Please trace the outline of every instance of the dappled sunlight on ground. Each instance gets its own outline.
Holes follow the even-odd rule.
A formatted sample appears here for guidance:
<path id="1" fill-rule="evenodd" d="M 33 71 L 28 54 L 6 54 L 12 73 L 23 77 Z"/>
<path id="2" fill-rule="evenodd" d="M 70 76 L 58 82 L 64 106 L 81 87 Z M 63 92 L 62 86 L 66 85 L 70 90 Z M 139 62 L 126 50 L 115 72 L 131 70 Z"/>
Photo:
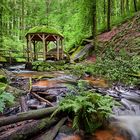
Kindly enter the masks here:
<path id="1" fill-rule="evenodd" d="M 105 88 L 109 87 L 109 86 L 106 80 L 98 78 L 95 78 L 91 76 L 92 77 L 85 77 L 84 80 L 86 80 L 93 86 Z"/>
<path id="2" fill-rule="evenodd" d="M 58 81 L 50 80 L 43 80 L 39 81 L 32 85 L 34 86 L 38 86 L 38 87 L 42 86 L 49 87 L 54 87 L 58 85 Z"/>

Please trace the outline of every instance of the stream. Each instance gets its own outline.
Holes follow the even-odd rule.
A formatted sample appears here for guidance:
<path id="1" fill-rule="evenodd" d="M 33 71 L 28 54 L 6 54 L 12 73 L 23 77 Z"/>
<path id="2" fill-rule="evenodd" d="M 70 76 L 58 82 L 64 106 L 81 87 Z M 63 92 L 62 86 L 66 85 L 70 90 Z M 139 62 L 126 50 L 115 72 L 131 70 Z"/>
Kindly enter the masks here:
<path id="1" fill-rule="evenodd" d="M 107 131 L 105 130 L 97 131 L 94 136 L 94 138 L 89 138 L 92 140 L 140 140 L 140 125 L 139 127 L 140 121 L 140 89 L 139 87 L 131 86 L 129 87 L 119 83 L 112 85 L 112 87 L 107 88 L 94 86 L 94 83 L 92 86 L 93 90 L 99 93 L 104 96 L 104 95 L 108 95 L 112 97 L 116 100 L 120 102 L 121 106 L 113 108 L 114 115 L 110 118 L 110 124 L 108 127 Z M 57 72 L 42 72 L 28 71 L 24 69 L 24 65 L 19 65 L 21 66 L 13 66 L 8 68 L 8 70 L 12 72 L 16 77 L 19 77 L 15 80 L 14 78 L 12 85 L 17 85 L 23 88 L 23 90 L 27 90 L 26 88 L 28 87 L 27 82 L 29 81 L 29 77 L 33 79 L 32 87 L 32 91 L 39 94 L 43 97 L 47 99 L 48 99 L 50 95 L 52 97 L 50 100 L 54 105 L 58 104 L 59 100 L 69 92 L 69 90 L 66 85 L 68 83 L 75 83 L 78 79 L 72 75 L 68 75 L 61 71 Z M 37 100 L 30 97 L 27 102 L 31 109 L 35 109 L 42 108 L 48 106 L 44 103 L 40 104 Z M 72 139 L 66 138 L 70 136 L 68 136 L 60 132 L 56 138 L 56 140 L 72 140 Z M 76 136 L 74 136 L 78 138 L 73 139 L 74 140 L 81 140 Z"/>

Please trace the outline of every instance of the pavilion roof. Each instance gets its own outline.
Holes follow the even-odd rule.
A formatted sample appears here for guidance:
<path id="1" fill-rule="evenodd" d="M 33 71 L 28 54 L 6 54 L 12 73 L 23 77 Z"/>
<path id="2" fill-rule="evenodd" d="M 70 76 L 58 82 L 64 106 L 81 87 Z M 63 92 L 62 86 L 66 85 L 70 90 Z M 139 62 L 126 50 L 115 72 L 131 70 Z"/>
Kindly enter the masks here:
<path id="1" fill-rule="evenodd" d="M 28 34 L 43 34 L 54 35 L 59 36 L 63 38 L 63 36 L 59 31 L 54 28 L 45 26 L 45 25 L 41 26 L 36 26 L 30 29 L 29 30 L 26 34 L 25 36 L 27 37 Z"/>

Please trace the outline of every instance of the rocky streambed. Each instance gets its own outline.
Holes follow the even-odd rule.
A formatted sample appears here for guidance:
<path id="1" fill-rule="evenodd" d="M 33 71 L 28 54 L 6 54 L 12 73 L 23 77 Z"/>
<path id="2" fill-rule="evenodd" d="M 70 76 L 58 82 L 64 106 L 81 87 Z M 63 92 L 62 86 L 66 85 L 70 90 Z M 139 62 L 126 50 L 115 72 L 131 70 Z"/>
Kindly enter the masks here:
<path id="1" fill-rule="evenodd" d="M 82 136 L 82 131 L 80 134 L 74 131 L 71 127 L 71 123 L 67 123 L 61 127 L 58 133 L 54 140 L 79 140 L 83 139 L 104 140 L 112 140 L 110 139 L 117 140 L 140 140 L 140 129 L 139 125 L 140 119 L 140 90 L 138 86 L 136 87 L 132 86 L 130 87 L 117 83 L 110 87 L 104 80 L 91 77 L 84 77 L 84 81 L 88 82 L 90 86 L 89 89 L 99 93 L 103 96 L 108 95 L 112 97 L 116 100 L 120 102 L 121 106 L 113 108 L 114 115 L 110 119 L 110 125 L 102 130 L 98 130 L 94 135 L 86 138 Z M 18 113 L 24 110 L 34 110 L 42 108 L 46 108 L 50 106 L 56 106 L 61 98 L 72 92 L 68 88 L 69 83 L 74 85 L 80 80 L 72 75 L 69 75 L 63 72 L 43 72 L 25 71 L 24 66 L 20 67 L 15 66 L 9 69 L 12 73 L 12 76 L 10 76 L 11 86 L 17 87 L 21 90 L 25 91 L 27 93 L 20 100 L 22 103 L 18 107 L 5 110 L 5 115 L 10 115 Z M 44 134 L 40 134 L 38 138 L 30 138 L 33 139 L 38 139 Z"/>

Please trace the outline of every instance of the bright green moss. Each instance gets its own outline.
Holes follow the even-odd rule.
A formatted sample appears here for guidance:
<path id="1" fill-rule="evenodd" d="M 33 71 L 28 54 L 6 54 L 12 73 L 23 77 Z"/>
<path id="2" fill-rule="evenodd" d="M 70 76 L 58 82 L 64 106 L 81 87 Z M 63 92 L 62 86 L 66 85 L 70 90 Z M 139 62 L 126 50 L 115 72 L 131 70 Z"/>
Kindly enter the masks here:
<path id="1" fill-rule="evenodd" d="M 30 33 L 40 33 L 53 34 L 58 35 L 62 37 L 64 36 L 60 33 L 60 32 L 53 28 L 48 27 L 50 28 L 47 27 L 47 26 L 36 26 L 30 29 L 29 30 L 26 34 L 26 35 Z"/>

